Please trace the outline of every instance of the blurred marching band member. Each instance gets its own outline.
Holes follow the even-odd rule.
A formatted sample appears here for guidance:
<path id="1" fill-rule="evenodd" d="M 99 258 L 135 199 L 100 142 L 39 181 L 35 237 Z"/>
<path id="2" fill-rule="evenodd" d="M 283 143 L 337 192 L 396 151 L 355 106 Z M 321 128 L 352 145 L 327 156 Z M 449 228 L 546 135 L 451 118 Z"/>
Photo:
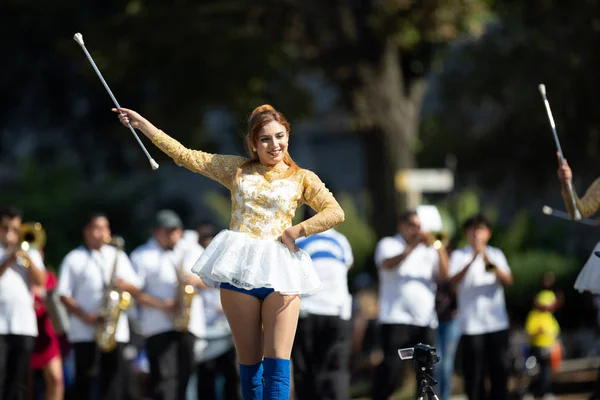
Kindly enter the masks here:
<path id="1" fill-rule="evenodd" d="M 46 308 L 45 301 L 48 291 L 52 291 L 56 289 L 57 285 L 57 279 L 54 273 L 47 271 L 46 286 L 38 285 L 33 287 L 34 298 L 35 298 L 34 304 L 37 320 L 37 324 L 39 333 L 36 339 L 33 353 L 31 359 L 31 367 L 34 377 L 36 371 L 41 371 L 45 385 L 45 394 L 43 398 L 46 400 L 62 400 L 64 397 L 63 365 L 61 351 L 61 340 L 55 330 L 50 317 Z M 36 388 L 35 379 L 33 387 Z"/>
<path id="2" fill-rule="evenodd" d="M 141 283 L 141 291 L 136 298 L 140 311 L 140 321 L 143 334 L 146 338 L 146 349 L 150 366 L 150 398 L 158 400 L 174 400 L 185 399 L 187 386 L 194 364 L 194 346 L 196 339 L 203 336 L 206 330 L 201 297 L 196 290 L 205 287 L 201 279 L 191 273 L 192 266 L 202 253 L 202 249 L 198 244 L 183 240 L 183 225 L 178 215 L 170 210 L 160 210 L 156 216 L 152 236 L 147 242 L 133 251 L 130 257 Z M 191 301 L 189 320 L 187 326 L 177 328 L 173 319 L 183 305 L 179 304 L 178 297 L 184 285 L 192 285 L 196 291 Z"/>
<path id="3" fill-rule="evenodd" d="M 196 372 L 198 400 L 213 400 L 217 398 L 217 380 L 220 375 L 223 386 L 223 400 L 241 400 L 241 395 L 238 370 L 236 365 L 237 359 L 229 325 L 223 310 L 218 289 L 208 288 L 201 292 L 207 329 L 208 343 L 196 365 Z M 199 244 L 205 248 L 209 245 L 217 232 L 213 224 L 207 221 L 199 223 L 196 230 Z"/>
<path id="4" fill-rule="evenodd" d="M 19 248 L 19 241 L 22 218 L 21 212 L 13 207 L 0 211 L 0 399 L 9 400 L 25 400 L 29 397 L 30 358 L 38 332 L 32 289 L 32 285 L 44 285 L 46 277 L 44 264 L 40 253 L 35 249 L 29 249 L 26 253 Z"/>
<path id="5" fill-rule="evenodd" d="M 124 398 L 125 385 L 122 381 L 126 366 L 122 351 L 125 343 L 129 342 L 129 327 L 126 313 L 121 313 L 116 330 L 117 348 L 109 352 L 103 352 L 96 346 L 95 333 L 97 326 L 101 321 L 101 313 L 106 289 L 108 285 L 118 250 L 114 246 L 107 245 L 105 241 L 111 235 L 108 218 L 103 213 L 93 213 L 86 220 L 82 230 L 84 244 L 68 253 L 63 259 L 59 272 L 58 293 L 69 314 L 69 330 L 67 335 L 74 351 L 75 363 L 75 377 L 73 398 L 78 399 L 94 398 L 92 393 L 94 378 L 98 378 L 99 390 L 101 399 L 119 400 Z M 118 290 L 127 291 L 135 297 L 140 283 L 126 254 L 121 251 L 118 255 L 116 267 L 116 286 Z"/>
<path id="6" fill-rule="evenodd" d="M 439 362 L 435 367 L 435 378 L 438 382 L 438 387 L 437 391 L 441 399 L 450 399 L 452 394 L 452 387 L 454 371 L 455 358 L 459 343 L 461 334 L 457 308 L 456 289 L 449 281 L 438 284 L 436 295 L 436 311 L 439 323 L 436 333 L 435 345 L 437 353 L 440 358 Z M 446 251 L 451 254 L 454 246 L 449 246 Z"/>
<path id="7" fill-rule="evenodd" d="M 196 228 L 198 243 L 204 248 L 208 247 L 208 246 L 214 237 L 217 233 L 217 230 L 214 224 L 208 221 L 204 220 L 199 223 Z"/>
<path id="8" fill-rule="evenodd" d="M 513 281 L 511 272 L 505 256 L 501 250 L 487 245 L 492 233 L 490 222 L 482 215 L 477 215 L 464 222 L 463 229 L 469 244 L 465 247 L 453 251 L 450 260 L 450 281 L 457 289 L 458 312 L 464 343 L 464 376 L 465 390 L 469 400 L 498 399 L 506 400 L 508 394 L 509 354 L 509 322 L 505 303 L 504 286 L 510 286 Z M 487 370 L 491 383 L 491 390 L 488 397 L 485 393 L 484 383 Z"/>
<path id="9" fill-rule="evenodd" d="M 315 173 L 298 167 L 287 152 L 290 127 L 284 116 L 267 104 L 254 110 L 249 119 L 249 131 L 245 141 L 252 158 L 217 155 L 186 148 L 135 112 L 127 109 L 114 109 L 122 123 L 139 129 L 178 164 L 219 182 L 232 191 L 232 211 L 230 229 L 220 232 L 205 250 L 192 270 L 207 282 L 221 289 L 222 305 L 231 327 L 240 365 L 241 386 L 244 399 L 288 399 L 290 392 L 290 357 L 296 329 L 300 304 L 300 295 L 317 291 L 321 284 L 309 256 L 297 248 L 295 239 L 324 231 L 342 222 L 344 218 L 343 210 Z M 292 227 L 292 220 L 298 206 L 304 203 L 320 212 L 316 216 Z"/>
<path id="10" fill-rule="evenodd" d="M 350 320 L 352 312 L 352 298 L 348 289 L 347 273 L 354 261 L 351 247 L 347 238 L 332 227 L 331 229 L 299 240 L 296 244 L 310 255 L 323 285 L 321 290 L 311 295 L 303 296 L 300 308 L 300 316 L 292 354 L 295 393 L 298 400 L 327 399 L 345 400 L 350 398 L 349 390 L 350 380 L 349 370 L 352 332 Z M 304 220 L 308 219 L 315 214 L 311 209 L 305 208 Z"/>
<path id="11" fill-rule="evenodd" d="M 381 326 L 381 344 L 384 355 L 383 361 L 375 371 L 372 387 L 372 400 L 386 400 L 398 386 L 398 382 L 401 378 L 405 363 L 399 357 L 397 351 L 401 348 L 411 347 L 419 343 L 433 344 L 435 329 L 438 323 L 435 307 L 436 283 L 446 281 L 448 274 L 448 258 L 443 245 L 436 250 L 432 245 L 430 237 L 422 231 L 420 218 L 415 211 L 408 211 L 401 215 L 398 221 L 398 235 L 381 239 L 375 249 L 375 260 L 379 273 L 379 322 Z"/>

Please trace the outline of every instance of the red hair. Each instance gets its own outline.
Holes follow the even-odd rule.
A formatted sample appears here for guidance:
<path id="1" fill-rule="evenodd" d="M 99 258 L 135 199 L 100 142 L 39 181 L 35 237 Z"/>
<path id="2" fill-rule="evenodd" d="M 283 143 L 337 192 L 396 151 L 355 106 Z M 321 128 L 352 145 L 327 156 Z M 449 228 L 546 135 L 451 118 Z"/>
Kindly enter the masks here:
<path id="1" fill-rule="evenodd" d="M 258 139 L 259 133 L 264 126 L 272 121 L 276 121 L 284 127 L 288 135 L 290 134 L 290 125 L 284 115 L 273 108 L 271 105 L 266 104 L 258 107 L 253 111 L 248 120 L 249 129 L 245 141 L 245 146 L 248 153 L 251 157 L 253 161 L 258 162 L 259 160 L 257 152 L 253 150 Z M 297 165 L 286 150 L 283 160 L 285 164 L 289 166 L 290 173 L 298 169 Z"/>

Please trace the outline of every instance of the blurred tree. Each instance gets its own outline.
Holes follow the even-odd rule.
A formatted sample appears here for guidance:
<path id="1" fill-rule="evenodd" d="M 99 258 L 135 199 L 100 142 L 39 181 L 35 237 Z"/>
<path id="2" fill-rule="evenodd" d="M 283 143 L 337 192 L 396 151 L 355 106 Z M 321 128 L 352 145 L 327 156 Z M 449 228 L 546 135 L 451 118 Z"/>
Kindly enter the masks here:
<path id="1" fill-rule="evenodd" d="M 304 0 L 268 1 L 256 2 L 263 7 L 260 26 L 274 37 L 283 35 L 283 39 L 293 45 L 294 55 L 299 59 L 308 61 L 310 69 L 325 76 L 340 88 L 343 105 L 352 112 L 353 124 L 357 132 L 363 134 L 368 168 L 368 185 L 376 205 L 374 220 L 377 233 L 381 235 L 395 232 L 395 214 L 406 205 L 406 199 L 394 189 L 394 174 L 398 169 L 415 167 L 415 152 L 417 148 L 420 110 L 427 84 L 426 78 L 438 49 L 464 32 L 474 33 L 480 31 L 488 15 L 488 0 L 448 0 L 408 1 L 400 0 L 312 1 Z"/>
<path id="2" fill-rule="evenodd" d="M 44 167 L 34 159 L 28 159 L 21 170 L 18 183 L 3 186 L 0 196 L 0 205 L 17 205 L 23 212 L 25 222 L 41 222 L 47 234 L 47 242 L 45 250 L 45 262 L 57 269 L 63 257 L 72 249 L 82 243 L 81 229 L 84 220 L 91 211 L 104 211 L 110 219 L 112 232 L 123 236 L 126 240 L 126 250 L 131 251 L 146 240 L 151 227 L 151 222 L 140 206 L 142 194 L 149 191 L 148 183 L 143 181 L 124 181 L 122 177 L 109 177 L 101 181 L 89 182 L 82 178 L 82 171 L 65 162 L 61 162 L 51 167 Z M 105 187 L 113 187 L 110 192 L 106 192 Z"/>
<path id="3" fill-rule="evenodd" d="M 436 162 L 450 152 L 457 156 L 462 174 L 458 176 L 463 183 L 476 184 L 489 193 L 493 190 L 505 207 L 513 211 L 525 204 L 529 204 L 552 192 L 558 204 L 562 203 L 559 185 L 556 176 L 557 163 L 554 143 L 546 112 L 537 85 L 545 82 L 563 151 L 574 171 L 574 183 L 580 194 L 598 174 L 597 161 L 600 154 L 600 122 L 596 117 L 599 102 L 595 93 L 600 82 L 595 66 L 599 61 L 600 3 L 591 1 L 577 2 L 544 1 L 515 2 L 498 0 L 494 4 L 498 18 L 478 40 L 458 40 L 435 75 L 431 103 L 422 125 L 422 144 L 428 151 L 421 154 L 421 162 Z"/>
<path id="4" fill-rule="evenodd" d="M 22 32 L 19 41 L 5 40 L 3 51 L 12 55 L 0 80 L 3 95 L 0 101 L 0 124 L 3 128 L 0 155 L 4 161 L 17 161 L 21 153 L 13 150 L 27 135 L 31 139 L 28 145 L 37 159 L 49 164 L 57 161 L 55 148 L 60 146 L 64 154 L 82 163 L 84 176 L 95 176 L 109 170 L 128 173 L 134 168 L 148 170 L 147 162 L 129 133 L 119 125 L 110 110 L 113 104 L 82 51 L 72 38 L 74 33 L 80 31 L 90 53 L 121 105 L 135 109 L 189 146 L 198 146 L 213 151 L 217 150 L 202 136 L 205 113 L 213 107 L 230 109 L 242 121 L 256 105 L 277 99 L 276 104 L 292 116 L 301 115 L 310 103 L 308 96 L 299 87 L 298 80 L 280 41 L 269 38 L 256 29 L 252 15 L 252 5 L 243 1 L 180 1 L 175 4 L 145 0 L 76 4 L 69 0 L 60 0 L 51 4 L 39 0 L 9 1 L 0 10 L 4 22 L 0 26 L 2 38 L 9 38 L 16 32 Z M 157 160 L 164 157 L 156 151 L 151 151 Z"/>
<path id="5" fill-rule="evenodd" d="M 416 2 L 397 0 L 334 1 L 262 0 L 251 3 L 241 0 L 164 3 L 148 0 L 78 4 L 75 8 L 69 0 L 47 3 L 37 0 L 23 2 L 10 1 L 1 14 L 11 23 L 1 25 L 5 38 L 15 31 L 25 31 L 19 44 L 9 40 L 5 51 L 12 54 L 9 73 L 3 75 L 2 88 L 7 87 L 0 112 L 0 123 L 16 131 L 60 127 L 65 137 L 63 145 L 84 162 L 86 174 L 97 174 L 110 168 L 126 171 L 133 166 L 148 168 L 143 154 L 132 150 L 136 144 L 108 111 L 112 104 L 85 57 L 71 38 L 74 33 L 81 30 L 90 52 L 121 104 L 137 109 L 190 146 L 206 146 L 201 137 L 204 111 L 212 107 L 227 107 L 241 118 L 258 104 L 271 100 L 293 118 L 307 112 L 310 99 L 300 83 L 301 70 L 324 75 L 340 89 L 343 106 L 352 112 L 356 130 L 364 134 L 369 186 L 375 205 L 375 221 L 378 234 L 391 233 L 395 226 L 393 217 L 405 203 L 393 186 L 394 173 L 400 168 L 414 168 L 419 116 L 428 73 L 436 50 L 463 32 L 477 32 L 486 19 L 489 0 L 432 0 Z M 0 150 L 3 155 L 16 139 L 14 134 Z M 27 118 L 35 109 L 43 114 L 34 119 Z M 45 151 L 40 148 L 37 155 L 41 158 Z"/>

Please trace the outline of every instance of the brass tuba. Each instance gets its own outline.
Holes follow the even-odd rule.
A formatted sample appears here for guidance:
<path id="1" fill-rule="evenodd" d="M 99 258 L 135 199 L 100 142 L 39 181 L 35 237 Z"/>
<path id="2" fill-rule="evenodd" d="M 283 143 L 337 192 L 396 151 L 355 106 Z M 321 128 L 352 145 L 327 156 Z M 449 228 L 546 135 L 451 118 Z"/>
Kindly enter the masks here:
<path id="1" fill-rule="evenodd" d="M 176 300 L 177 304 L 176 311 L 173 320 L 175 330 L 179 332 L 187 332 L 188 330 L 191 311 L 191 306 L 195 293 L 195 288 L 191 285 L 185 283 L 184 277 L 183 266 L 186 259 L 184 255 L 179 266 L 175 267 L 177 278 Z"/>
<path id="2" fill-rule="evenodd" d="M 130 293 L 117 289 L 115 285 L 116 270 L 119 257 L 124 248 L 124 239 L 117 236 L 106 239 L 106 243 L 117 248 L 110 278 L 104 294 L 104 299 L 101 314 L 102 319 L 100 324 L 96 327 L 96 343 L 100 350 L 104 352 L 109 352 L 115 349 L 117 344 L 115 337 L 120 314 L 128 308 L 131 301 L 131 297 Z"/>

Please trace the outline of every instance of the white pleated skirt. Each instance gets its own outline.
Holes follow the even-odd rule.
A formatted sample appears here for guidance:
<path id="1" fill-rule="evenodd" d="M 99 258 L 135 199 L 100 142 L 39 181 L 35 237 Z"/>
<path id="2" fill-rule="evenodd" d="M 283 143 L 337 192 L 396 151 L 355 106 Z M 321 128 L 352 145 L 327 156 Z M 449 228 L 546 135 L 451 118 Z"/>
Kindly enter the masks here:
<path id="1" fill-rule="evenodd" d="M 587 291 L 596 294 L 600 294 L 600 257 L 599 257 L 593 253 L 600 251 L 600 241 L 591 253 L 586 263 L 579 274 L 574 285 L 575 289 L 581 292 Z"/>
<path id="2" fill-rule="evenodd" d="M 271 288 L 283 294 L 310 294 L 320 290 L 321 282 L 314 268 L 311 258 L 305 251 L 291 252 L 284 244 L 277 240 L 269 240 L 253 238 L 246 234 L 229 230 L 224 230 L 215 236 L 192 268 L 192 272 L 196 274 L 209 286 L 217 288 L 223 283 L 228 283 L 239 288 L 249 290 L 257 288 Z"/>

